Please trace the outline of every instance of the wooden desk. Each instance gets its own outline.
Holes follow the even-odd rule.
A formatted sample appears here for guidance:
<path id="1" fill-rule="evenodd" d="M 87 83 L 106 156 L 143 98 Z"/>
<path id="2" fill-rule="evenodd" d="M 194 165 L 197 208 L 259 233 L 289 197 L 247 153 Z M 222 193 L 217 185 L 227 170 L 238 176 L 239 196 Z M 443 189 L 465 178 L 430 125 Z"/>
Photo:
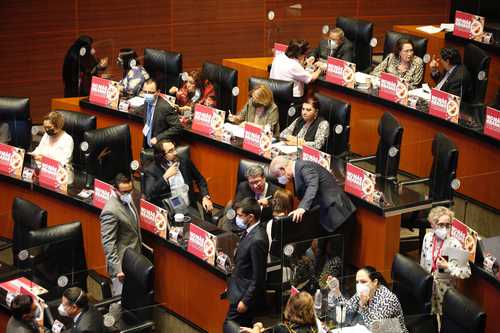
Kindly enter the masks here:
<path id="1" fill-rule="evenodd" d="M 418 25 L 395 25 L 392 30 L 413 35 L 429 39 L 428 40 L 427 54 L 439 56 L 441 48 L 445 47 L 455 47 L 460 51 L 463 60 L 464 46 L 471 41 L 465 39 L 455 42 L 446 40 L 444 31 L 434 34 L 428 34 L 417 29 Z M 491 58 L 488 80 L 488 85 L 485 100 L 486 104 L 490 104 L 494 102 L 497 94 L 500 88 L 500 56 L 491 52 L 487 52 Z M 427 66 L 425 76 L 425 82 L 433 82 L 430 77 L 430 70 Z"/>

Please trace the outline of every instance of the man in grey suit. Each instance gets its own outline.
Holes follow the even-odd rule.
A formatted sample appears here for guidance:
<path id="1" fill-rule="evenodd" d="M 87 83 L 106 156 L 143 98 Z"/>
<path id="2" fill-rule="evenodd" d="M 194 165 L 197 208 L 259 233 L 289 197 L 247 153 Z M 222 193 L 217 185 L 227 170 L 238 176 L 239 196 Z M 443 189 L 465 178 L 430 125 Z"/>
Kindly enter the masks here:
<path id="1" fill-rule="evenodd" d="M 71 287 L 64 291 L 58 311 L 61 316 L 72 318 L 72 327 L 64 331 L 64 333 L 101 333 L 104 331 L 103 316 L 100 312 L 96 310 L 93 306 L 89 304 L 87 294 L 81 289 L 77 287 Z"/>
<path id="2" fill-rule="evenodd" d="M 40 307 L 34 302 L 31 296 L 23 294 L 19 294 L 13 298 L 10 305 L 12 316 L 9 320 L 6 327 L 6 333 L 25 333 L 44 332 L 44 326 L 43 311 L 40 311 Z"/>
<path id="3" fill-rule="evenodd" d="M 120 173 L 115 177 L 114 184 L 116 192 L 108 201 L 102 210 L 100 215 L 101 225 L 101 238 L 106 258 L 108 271 L 111 278 L 116 278 L 123 282 L 124 274 L 121 267 L 122 258 L 126 248 L 131 248 L 138 253 L 141 253 L 141 236 L 140 232 L 138 203 L 133 199 L 133 185 L 130 177 Z M 114 287 L 118 287 L 115 279 L 114 281 Z"/>
<path id="4" fill-rule="evenodd" d="M 309 61 L 318 60 L 326 60 L 329 56 L 344 60 L 350 62 L 355 62 L 353 47 L 352 42 L 345 38 L 343 30 L 339 28 L 335 28 L 330 30 L 328 34 L 328 38 L 321 40 L 318 47 L 313 50 L 309 55 Z M 312 56 L 315 59 L 311 59 Z"/>
<path id="5" fill-rule="evenodd" d="M 326 169 L 314 162 L 301 160 L 293 161 L 285 156 L 278 156 L 273 159 L 270 165 L 270 171 L 273 176 L 277 177 L 280 183 L 285 184 L 292 179 L 294 180 L 296 196 L 301 199 L 298 208 L 290 213 L 292 215 L 295 222 L 300 222 L 304 213 L 317 205 L 320 207 L 320 224 L 329 232 L 334 232 L 354 213 L 355 207 L 352 203 L 349 198 L 338 185 L 334 176 Z"/>

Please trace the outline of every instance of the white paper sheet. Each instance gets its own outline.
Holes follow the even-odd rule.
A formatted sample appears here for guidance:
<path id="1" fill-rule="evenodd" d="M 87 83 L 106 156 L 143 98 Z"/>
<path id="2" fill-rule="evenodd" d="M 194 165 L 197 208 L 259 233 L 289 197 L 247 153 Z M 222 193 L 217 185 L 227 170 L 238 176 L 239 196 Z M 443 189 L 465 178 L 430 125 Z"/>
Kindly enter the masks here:
<path id="1" fill-rule="evenodd" d="M 232 136 L 237 137 L 243 138 L 244 136 L 244 128 L 238 125 L 233 124 L 229 123 L 225 122 L 227 123 L 224 123 L 224 130 L 229 132 L 232 133 Z"/>
<path id="2" fill-rule="evenodd" d="M 440 25 L 440 29 L 441 28 L 447 31 L 451 31 L 450 32 L 454 30 L 454 24 L 452 23 L 443 23 Z"/>
<path id="3" fill-rule="evenodd" d="M 440 27 L 436 27 L 431 25 L 426 25 L 428 26 L 421 26 L 416 28 L 416 29 L 424 32 L 430 34 L 434 34 L 439 32 L 443 30 L 444 29 Z"/>
<path id="4" fill-rule="evenodd" d="M 416 89 L 409 91 L 409 96 L 416 96 L 425 100 L 430 100 L 430 93 L 425 92 L 423 88 L 420 88 Z"/>
<path id="5" fill-rule="evenodd" d="M 459 248 L 451 247 L 447 247 L 442 250 L 441 256 L 448 256 L 450 261 L 451 260 L 455 260 L 460 264 L 462 265 L 467 263 L 469 255 L 469 252 L 465 250 Z"/>
<path id="6" fill-rule="evenodd" d="M 283 142 L 279 142 L 272 144 L 272 147 L 277 149 L 284 154 L 292 154 L 297 152 L 297 146 L 290 146 Z"/>

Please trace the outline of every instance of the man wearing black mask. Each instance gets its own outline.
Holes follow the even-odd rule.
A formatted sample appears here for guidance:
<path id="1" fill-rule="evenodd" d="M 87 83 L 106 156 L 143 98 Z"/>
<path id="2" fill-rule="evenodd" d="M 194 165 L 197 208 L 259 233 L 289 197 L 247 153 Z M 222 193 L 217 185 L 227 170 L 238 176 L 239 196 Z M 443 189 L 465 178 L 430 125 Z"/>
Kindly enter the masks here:
<path id="1" fill-rule="evenodd" d="M 22 294 L 14 297 L 10 304 L 10 308 L 12 315 L 7 324 L 6 333 L 22 333 L 45 332 L 43 312 L 41 306 L 34 302 L 31 296 Z"/>

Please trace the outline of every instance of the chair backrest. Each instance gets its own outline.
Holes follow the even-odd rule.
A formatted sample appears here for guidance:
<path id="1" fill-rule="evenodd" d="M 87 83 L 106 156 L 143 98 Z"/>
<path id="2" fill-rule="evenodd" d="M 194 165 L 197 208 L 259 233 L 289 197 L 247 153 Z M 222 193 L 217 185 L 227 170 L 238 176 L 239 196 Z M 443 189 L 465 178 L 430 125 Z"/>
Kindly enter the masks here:
<path id="1" fill-rule="evenodd" d="M 173 86 L 179 86 L 180 82 L 179 81 L 180 75 L 182 71 L 182 54 L 178 53 L 155 49 L 147 48 L 144 51 L 144 67 L 150 76 L 155 79 L 161 92 L 165 93 Z"/>
<path id="2" fill-rule="evenodd" d="M 14 263 L 17 267 L 19 263 L 18 253 L 22 250 L 26 249 L 30 246 L 25 236 L 32 230 L 36 230 L 47 227 L 47 211 L 35 204 L 22 198 L 16 197 L 13 202 L 12 207 L 12 216 L 14 224 L 13 229 L 12 249 L 13 253 Z"/>
<path id="3" fill-rule="evenodd" d="M 253 77 L 249 77 L 249 91 L 254 89 L 263 84 L 268 86 L 271 90 L 273 94 L 274 102 L 277 106 L 279 111 L 279 119 L 280 131 L 284 129 L 292 122 L 294 117 L 289 117 L 288 112 L 293 103 L 293 81 L 286 81 Z"/>
<path id="4" fill-rule="evenodd" d="M 0 122 L 6 122 L 9 126 L 11 138 L 10 145 L 25 149 L 29 148 L 31 141 L 31 126 L 32 124 L 30 114 L 30 102 L 29 98 L 23 97 L 0 97 Z"/>
<path id="5" fill-rule="evenodd" d="M 330 134 L 327 142 L 325 146 L 326 147 L 325 151 L 333 156 L 345 155 L 349 150 L 350 122 L 350 114 L 351 108 L 350 104 L 344 101 L 317 93 L 315 95 L 319 102 L 320 114 L 329 121 L 330 127 Z"/>
<path id="6" fill-rule="evenodd" d="M 452 181 L 456 178 L 456 172 L 458 164 L 458 151 L 454 143 L 445 135 L 441 133 L 437 133 L 433 141 L 432 146 L 433 163 L 431 168 L 430 177 L 431 180 L 430 185 L 430 197 L 436 201 L 448 200 L 452 201 L 453 197 L 454 191 L 451 185 Z"/>
<path id="7" fill-rule="evenodd" d="M 101 180 L 108 182 L 112 180 L 119 172 L 126 174 L 130 173 L 130 162 L 132 161 L 131 140 L 129 125 L 121 125 L 93 130 L 85 132 L 84 139 L 88 144 L 88 150 L 85 155 L 85 163 L 87 172 L 91 175 Z"/>
<path id="8" fill-rule="evenodd" d="M 60 276 L 66 276 L 69 280 L 71 286 L 77 286 L 86 289 L 85 285 L 87 274 L 87 267 L 84 248 L 82 227 L 79 221 L 73 222 L 30 231 L 27 236 L 29 244 L 31 248 L 42 246 L 42 253 L 39 259 L 34 260 L 33 272 L 37 278 L 46 282 L 51 286 L 56 287 Z"/>
<path id="9" fill-rule="evenodd" d="M 372 48 L 370 44 L 373 34 L 373 28 L 374 24 L 371 22 L 355 19 L 350 17 L 338 16 L 336 19 L 336 26 L 343 30 L 346 38 L 350 40 L 353 44 L 355 60 L 356 60 L 356 69 L 359 71 L 364 71 L 370 68 L 372 64 Z"/>
<path id="10" fill-rule="evenodd" d="M 464 64 L 468 70 L 471 76 L 472 84 L 472 98 L 471 102 L 476 103 L 480 103 L 484 102 L 485 97 L 488 83 L 488 77 L 491 58 L 484 50 L 473 44 L 469 42 L 464 48 Z M 483 71 L 485 75 L 482 80 L 479 79 L 478 74 Z"/>
<path id="11" fill-rule="evenodd" d="M 403 128 L 395 117 L 390 112 L 385 112 L 379 123 L 378 132 L 380 139 L 378 145 L 376 156 L 376 173 L 381 175 L 384 178 L 388 178 L 395 177 L 399 167 L 401 143 L 402 142 Z"/>
<path id="12" fill-rule="evenodd" d="M 231 68 L 216 64 L 205 62 L 202 67 L 202 77 L 209 80 L 213 84 L 216 91 L 217 103 L 217 109 L 226 111 L 230 110 L 234 112 L 237 106 L 237 97 L 232 95 L 232 89 L 237 86 L 237 70 Z"/>
<path id="13" fill-rule="evenodd" d="M 405 316 L 409 315 L 424 314 L 430 314 L 432 305 L 431 302 L 433 283 L 433 277 L 422 268 L 418 263 L 411 259 L 400 254 L 396 254 L 393 261 L 392 268 L 393 291 L 400 301 Z"/>
<path id="14" fill-rule="evenodd" d="M 81 143 L 84 139 L 84 134 L 86 131 L 95 130 L 96 128 L 96 116 L 90 115 L 83 113 L 74 111 L 56 110 L 64 117 L 64 124 L 63 129 L 73 138 L 74 146 L 72 162 L 73 165 L 77 165 L 79 166 L 83 164 L 83 153 L 80 148 Z"/>
<path id="15" fill-rule="evenodd" d="M 128 324 L 132 324 L 152 320 L 153 316 L 154 292 L 154 268 L 152 263 L 145 257 L 131 249 L 126 248 L 122 261 L 122 270 L 125 275 L 122 292 L 121 303 L 124 313 L 124 319 Z"/>
<path id="16" fill-rule="evenodd" d="M 443 306 L 443 314 L 441 322 L 441 333 L 481 333 L 485 332 L 486 314 L 479 306 L 466 297 L 462 295 L 457 291 L 452 288 L 449 288 L 444 295 Z"/>
<path id="17" fill-rule="evenodd" d="M 414 54 L 419 57 L 423 58 L 427 51 L 427 46 L 428 40 L 425 38 L 403 33 L 392 31 L 388 31 L 385 33 L 384 46 L 383 57 L 385 58 L 389 53 L 394 52 L 395 47 L 397 42 L 400 38 L 405 38 L 409 39 L 413 42 L 414 46 Z"/>

